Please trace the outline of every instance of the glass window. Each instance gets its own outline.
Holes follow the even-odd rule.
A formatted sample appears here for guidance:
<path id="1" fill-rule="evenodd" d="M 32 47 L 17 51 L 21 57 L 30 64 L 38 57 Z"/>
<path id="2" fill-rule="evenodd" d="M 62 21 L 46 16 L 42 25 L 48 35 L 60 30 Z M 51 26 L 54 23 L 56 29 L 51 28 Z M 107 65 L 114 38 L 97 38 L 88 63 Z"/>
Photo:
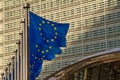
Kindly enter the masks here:
<path id="1" fill-rule="evenodd" d="M 100 9 L 104 8 L 104 2 L 100 2 L 96 5 L 98 5 L 98 9 Z"/>
<path id="2" fill-rule="evenodd" d="M 45 10 L 46 8 L 46 4 L 44 3 L 45 4 L 41 4 L 41 10 Z"/>
<path id="3" fill-rule="evenodd" d="M 71 22 L 70 24 L 70 28 L 73 28 L 74 26 L 74 22 Z"/>
<path id="4" fill-rule="evenodd" d="M 15 40 L 19 39 L 19 33 L 13 33 L 11 34 L 5 35 L 5 41 L 8 41 Z"/>
<path id="5" fill-rule="evenodd" d="M 76 7 L 76 12 L 78 15 L 81 11 L 81 8 L 79 7 L 77 9 Z"/>
<path id="6" fill-rule="evenodd" d="M 15 51 L 15 50 L 17 47 L 17 45 L 15 44 L 11 44 L 13 45 L 9 45 L 5 47 L 4 48 L 4 53 L 9 53 Z"/>
<path id="7" fill-rule="evenodd" d="M 57 0 L 53 2 L 54 7 L 55 6 L 58 6 L 60 4 L 60 0 Z"/>

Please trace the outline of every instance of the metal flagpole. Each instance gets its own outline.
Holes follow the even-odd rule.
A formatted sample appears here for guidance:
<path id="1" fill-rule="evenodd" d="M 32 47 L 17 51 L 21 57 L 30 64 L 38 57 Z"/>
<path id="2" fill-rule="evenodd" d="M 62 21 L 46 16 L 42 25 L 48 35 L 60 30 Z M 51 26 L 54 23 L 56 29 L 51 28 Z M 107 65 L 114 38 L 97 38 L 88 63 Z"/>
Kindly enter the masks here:
<path id="1" fill-rule="evenodd" d="M 25 58 L 22 56 L 24 55 L 23 52 L 23 30 L 21 34 L 20 32 L 20 42 L 21 40 L 20 49 L 20 53 L 21 59 L 20 57 L 21 61 L 21 68 L 20 72 L 21 72 L 20 80 L 24 80 L 24 76 L 23 78 L 24 74 L 24 63 L 25 59 L 24 61 Z M 25 22 L 24 18 L 22 19 L 21 20 L 22 26 L 24 27 L 25 26 Z"/>
<path id="2" fill-rule="evenodd" d="M 4 73 L 1 73 L 2 80 L 4 80 Z"/>
<path id="3" fill-rule="evenodd" d="M 14 67 L 14 79 L 17 80 L 17 50 L 18 52 L 17 48 L 15 52 L 15 56 Z"/>
<path id="4" fill-rule="evenodd" d="M 7 64 L 8 68 L 8 80 L 10 80 L 10 72 L 11 62 Z"/>
<path id="5" fill-rule="evenodd" d="M 12 71 L 11 80 L 15 80 L 14 76 L 15 70 L 15 66 L 14 68 L 15 64 L 15 57 L 13 55 L 12 60 Z"/>
<path id="6" fill-rule="evenodd" d="M 20 80 L 20 42 L 19 40 L 16 44 L 18 45 L 17 58 L 17 80 Z"/>
<path id="7" fill-rule="evenodd" d="M 5 71 L 5 80 L 9 79 L 7 78 L 7 74 L 8 68 L 6 66 Z"/>
<path id="8" fill-rule="evenodd" d="M 22 43 L 23 39 L 22 41 L 23 37 L 22 38 L 23 34 L 22 33 L 18 34 L 20 35 L 20 80 L 23 80 L 23 49 L 22 51 L 23 44 L 22 46 L 23 42 Z"/>
<path id="9" fill-rule="evenodd" d="M 25 25 L 25 21 L 24 17 L 21 21 L 23 28 L 22 35 L 22 47 L 21 45 L 22 49 L 22 62 L 23 60 L 22 65 L 22 80 L 26 79 L 26 59 L 25 48 L 25 44 L 24 46 L 25 42 L 24 38 L 25 34 L 23 32 L 26 32 L 24 31 Z"/>
<path id="10" fill-rule="evenodd" d="M 25 70 L 26 75 L 25 80 L 30 80 L 29 77 L 29 54 L 28 45 L 29 47 L 28 40 L 28 23 L 29 25 L 28 21 L 28 17 L 29 11 L 28 13 L 30 6 L 30 4 L 26 3 L 23 8 L 25 9 L 25 25 L 23 29 L 23 51 L 25 55 L 26 67 L 26 72 Z"/>

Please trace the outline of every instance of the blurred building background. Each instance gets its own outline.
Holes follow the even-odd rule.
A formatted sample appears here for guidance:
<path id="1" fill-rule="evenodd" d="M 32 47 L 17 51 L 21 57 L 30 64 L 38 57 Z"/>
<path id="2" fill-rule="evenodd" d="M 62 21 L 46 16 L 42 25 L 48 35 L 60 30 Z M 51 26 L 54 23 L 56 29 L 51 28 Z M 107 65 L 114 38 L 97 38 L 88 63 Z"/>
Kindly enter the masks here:
<path id="1" fill-rule="evenodd" d="M 48 75 L 64 67 L 73 63 L 77 60 L 96 53 L 99 52 L 115 48 L 120 47 L 120 0 L 27 0 L 30 4 L 30 10 L 41 16 L 50 20 L 63 23 L 65 22 L 70 23 L 70 27 L 69 31 L 67 35 L 67 47 L 63 48 L 63 52 L 61 55 L 57 55 L 55 56 L 58 57 L 51 61 L 44 61 L 43 68 L 42 73 L 41 71 L 40 79 L 43 79 Z M 16 41 L 20 39 L 19 34 L 22 30 L 22 26 L 20 21 L 24 14 L 24 11 L 22 7 L 24 2 L 26 2 L 26 0 L 0 0 L 0 74 L 4 69 L 5 65 L 9 62 L 11 57 L 16 53 L 12 52 L 17 48 Z"/>

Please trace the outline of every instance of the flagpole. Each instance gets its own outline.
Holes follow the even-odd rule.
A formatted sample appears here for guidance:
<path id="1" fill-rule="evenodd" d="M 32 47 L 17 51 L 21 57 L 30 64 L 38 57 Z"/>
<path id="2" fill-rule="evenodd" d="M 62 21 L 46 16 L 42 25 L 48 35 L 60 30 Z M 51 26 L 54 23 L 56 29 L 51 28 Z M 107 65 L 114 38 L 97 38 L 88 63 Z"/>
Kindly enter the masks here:
<path id="1" fill-rule="evenodd" d="M 4 80 L 4 73 L 1 73 L 2 80 Z"/>
<path id="2" fill-rule="evenodd" d="M 17 80 L 17 52 L 18 50 L 17 49 L 14 51 L 15 55 L 14 68 L 14 79 Z"/>
<path id="3" fill-rule="evenodd" d="M 21 79 L 19 80 L 24 80 L 24 77 L 22 76 L 26 76 L 24 74 L 24 69 L 25 69 L 24 65 L 25 61 L 24 63 L 25 60 L 23 52 L 23 30 L 20 34 L 20 37 L 21 41 L 20 39 L 21 43 L 20 51 L 21 59 L 21 78 L 20 76 Z M 24 18 L 22 19 L 21 20 L 22 27 L 26 26 L 25 25 L 25 19 Z"/>
<path id="4" fill-rule="evenodd" d="M 21 63 L 20 68 L 20 80 L 21 80 L 25 79 L 23 77 L 23 48 L 22 50 L 23 46 L 23 32 L 19 34 L 20 36 L 20 65 Z M 22 21 L 21 22 L 22 24 Z"/>
<path id="5" fill-rule="evenodd" d="M 20 41 L 19 41 L 16 43 L 18 47 L 17 54 L 17 80 L 20 80 Z"/>
<path id="6" fill-rule="evenodd" d="M 10 80 L 15 80 L 14 76 L 15 77 L 14 75 L 15 71 L 15 66 L 14 68 L 15 62 L 15 57 L 13 55 L 12 60 L 12 77 L 11 75 L 12 79 Z"/>
<path id="7" fill-rule="evenodd" d="M 11 62 L 7 64 L 8 68 L 8 80 L 10 80 L 10 70 Z"/>
<path id="8" fill-rule="evenodd" d="M 25 55 L 26 67 L 26 72 L 25 70 L 26 74 L 25 80 L 30 80 L 29 77 L 29 51 L 28 46 L 29 46 L 28 42 L 29 44 L 28 39 L 28 24 L 29 24 L 28 20 L 28 16 L 29 12 L 30 4 L 26 3 L 23 8 L 25 9 L 25 25 L 23 29 L 23 40 L 24 38 L 23 43 L 23 51 Z"/>
<path id="9" fill-rule="evenodd" d="M 24 30 L 25 26 L 25 19 L 23 18 L 22 17 L 21 21 L 23 29 L 22 33 L 21 36 L 22 45 L 21 46 L 21 50 L 22 54 L 21 52 L 22 60 L 22 80 L 26 80 L 26 59 L 25 48 L 25 44 L 24 46 L 25 42 L 24 38 L 25 34 L 23 32 L 25 32 L 25 28 Z"/>
<path id="10" fill-rule="evenodd" d="M 7 78 L 7 74 L 8 68 L 6 66 L 5 71 L 5 80 L 9 79 Z"/>

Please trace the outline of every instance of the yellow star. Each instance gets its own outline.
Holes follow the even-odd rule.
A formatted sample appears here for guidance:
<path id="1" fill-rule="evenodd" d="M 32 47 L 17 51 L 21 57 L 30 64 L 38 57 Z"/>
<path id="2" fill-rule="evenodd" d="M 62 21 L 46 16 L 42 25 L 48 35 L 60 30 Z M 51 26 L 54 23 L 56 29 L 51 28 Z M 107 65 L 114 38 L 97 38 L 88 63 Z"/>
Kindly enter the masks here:
<path id="1" fill-rule="evenodd" d="M 54 40 L 55 39 L 51 39 L 52 43 Z"/>
<path id="2" fill-rule="evenodd" d="M 42 33 L 39 34 L 42 36 Z"/>
<path id="3" fill-rule="evenodd" d="M 40 52 L 40 49 L 38 49 L 38 52 Z"/>
<path id="4" fill-rule="evenodd" d="M 49 46 L 49 49 L 53 48 L 51 47 L 53 46 Z"/>
<path id="5" fill-rule="evenodd" d="M 42 54 L 44 54 L 44 51 L 42 51 Z"/>
<path id="6" fill-rule="evenodd" d="M 39 26 L 42 26 L 42 24 L 39 24 Z"/>
<path id="7" fill-rule="evenodd" d="M 56 26 L 55 28 L 54 26 L 54 30 L 57 30 Z"/>
<path id="8" fill-rule="evenodd" d="M 36 61 L 32 62 L 35 63 L 35 62 Z"/>
<path id="9" fill-rule="evenodd" d="M 58 37 L 54 36 L 55 39 Z"/>
<path id="10" fill-rule="evenodd" d="M 45 51 L 48 52 L 48 50 Z"/>
<path id="11" fill-rule="evenodd" d="M 41 28 L 38 29 L 41 30 Z"/>
<path id="12" fill-rule="evenodd" d="M 59 35 L 57 34 L 59 33 L 55 32 L 56 35 Z"/>
<path id="13" fill-rule="evenodd" d="M 54 24 L 51 25 L 54 26 Z"/>
<path id="14" fill-rule="evenodd" d="M 47 43 L 49 43 L 49 40 L 46 40 Z"/>
<path id="15" fill-rule="evenodd" d="M 36 48 L 38 48 L 38 45 L 36 45 Z"/>
<path id="16" fill-rule="evenodd" d="M 42 21 L 43 25 L 45 22 L 46 21 Z"/>

